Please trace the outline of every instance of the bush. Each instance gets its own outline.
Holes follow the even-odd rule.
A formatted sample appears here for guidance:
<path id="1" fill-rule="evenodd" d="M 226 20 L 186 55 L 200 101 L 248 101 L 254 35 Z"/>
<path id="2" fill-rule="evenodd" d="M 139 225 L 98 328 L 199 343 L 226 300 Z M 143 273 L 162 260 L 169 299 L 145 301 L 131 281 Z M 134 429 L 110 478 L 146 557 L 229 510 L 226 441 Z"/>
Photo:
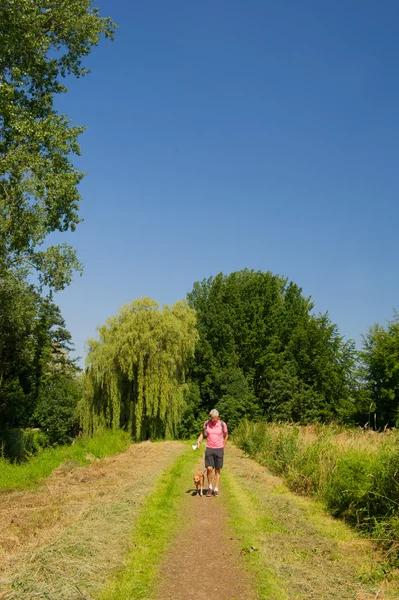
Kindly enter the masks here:
<path id="1" fill-rule="evenodd" d="M 48 446 L 48 439 L 45 433 L 38 429 L 25 429 L 16 428 L 12 429 L 6 429 L 0 430 L 0 456 L 8 459 L 13 462 L 22 462 L 39 451 L 39 450 Z"/>
<path id="2" fill-rule="evenodd" d="M 79 431 L 79 421 L 77 411 L 77 405 L 82 395 L 82 388 L 80 379 L 72 376 L 59 375 L 54 377 L 40 386 L 38 402 L 33 418 L 38 425 L 45 430 L 50 445 L 69 444 Z"/>

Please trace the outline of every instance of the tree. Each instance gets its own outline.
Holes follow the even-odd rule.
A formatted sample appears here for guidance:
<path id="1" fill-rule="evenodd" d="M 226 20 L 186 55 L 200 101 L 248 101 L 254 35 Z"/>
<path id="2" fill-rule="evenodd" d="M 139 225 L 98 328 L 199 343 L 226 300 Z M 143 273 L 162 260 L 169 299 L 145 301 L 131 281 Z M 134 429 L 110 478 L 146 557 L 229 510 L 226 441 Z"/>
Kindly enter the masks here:
<path id="1" fill-rule="evenodd" d="M 188 294 L 188 303 L 197 311 L 197 325 L 200 337 L 196 346 L 195 359 L 190 375 L 191 380 L 199 385 L 201 396 L 200 410 L 208 410 L 216 404 L 221 408 L 223 417 L 235 423 L 246 412 L 254 415 L 261 414 L 270 419 L 286 419 L 304 422 L 332 419 L 338 415 L 352 393 L 351 371 L 355 358 L 353 343 L 344 341 L 339 335 L 337 327 L 331 323 L 327 315 L 314 315 L 311 300 L 303 296 L 301 288 L 278 275 L 245 270 L 225 276 L 221 273 L 204 281 L 195 283 L 192 292 Z"/>
<path id="2" fill-rule="evenodd" d="M 22 279 L 8 278 L 0 281 L 0 422 L 0 427 L 17 427 L 28 420 L 35 382 L 34 369 L 34 362 L 36 351 L 35 326 L 36 317 L 40 300 L 35 290 Z"/>
<path id="3" fill-rule="evenodd" d="M 40 389 L 55 374 L 68 378 L 75 377 L 77 370 L 74 360 L 69 359 L 69 352 L 73 349 L 70 333 L 66 330 L 65 323 L 59 309 L 50 298 L 42 298 L 37 290 L 23 279 L 9 278 L 0 281 L 0 427 L 24 427 L 31 425 Z"/>
<path id="4" fill-rule="evenodd" d="M 12 272 L 19 271 L 26 275 L 32 268 L 37 271 L 40 284 L 58 290 L 69 284 L 74 270 L 82 268 L 74 250 L 66 244 L 40 249 L 50 232 L 73 230 L 79 222 L 78 209 L 80 197 L 77 187 L 83 176 L 73 165 L 70 156 L 80 154 L 77 138 L 84 128 L 72 126 L 65 115 L 59 115 L 54 107 L 54 95 L 68 91 L 61 79 L 70 76 L 81 77 L 89 72 L 82 65 L 82 60 L 98 42 L 102 35 L 112 38 L 115 26 L 111 19 L 99 17 L 98 9 L 92 7 L 92 0 L 4 0 L 0 7 L 0 278 L 4 278 Z"/>
<path id="5" fill-rule="evenodd" d="M 79 417 L 77 408 L 82 396 L 82 378 L 59 372 L 48 378 L 45 384 L 40 386 L 37 403 L 33 416 L 34 422 L 45 431 L 48 441 L 51 445 L 60 444 L 68 444 L 79 429 Z"/>
<path id="6" fill-rule="evenodd" d="M 161 311 L 157 302 L 147 298 L 125 305 L 116 316 L 109 318 L 104 326 L 99 327 L 99 339 L 88 341 L 89 351 L 87 361 L 85 397 L 81 407 L 82 420 L 85 431 L 93 431 L 99 427 L 123 428 L 131 432 L 134 439 L 139 440 L 154 437 L 175 436 L 185 408 L 184 396 L 186 375 L 189 362 L 193 355 L 197 335 L 195 313 L 184 301 L 175 303 L 172 307 L 164 306 Z"/>
<path id="7" fill-rule="evenodd" d="M 213 404 L 222 416 L 224 420 L 228 422 L 230 431 L 233 431 L 242 419 L 246 419 L 253 420 L 260 416 L 261 412 L 254 393 L 240 368 L 233 368 L 220 371 L 215 380 Z"/>
<path id="8" fill-rule="evenodd" d="M 184 394 L 184 407 L 181 419 L 177 429 L 177 437 L 183 439 L 187 439 L 194 436 L 197 436 L 202 429 L 203 424 L 208 417 L 207 413 L 201 409 L 201 399 L 199 385 L 195 382 L 189 381 L 185 387 Z"/>
<path id="9" fill-rule="evenodd" d="M 378 324 L 371 327 L 363 338 L 363 348 L 361 355 L 363 366 L 362 374 L 366 389 L 370 395 L 371 403 L 370 410 L 376 414 L 376 423 L 379 427 L 390 426 L 397 426 L 398 422 L 399 396 L 399 314 L 395 312 L 394 317 L 385 328 Z"/>

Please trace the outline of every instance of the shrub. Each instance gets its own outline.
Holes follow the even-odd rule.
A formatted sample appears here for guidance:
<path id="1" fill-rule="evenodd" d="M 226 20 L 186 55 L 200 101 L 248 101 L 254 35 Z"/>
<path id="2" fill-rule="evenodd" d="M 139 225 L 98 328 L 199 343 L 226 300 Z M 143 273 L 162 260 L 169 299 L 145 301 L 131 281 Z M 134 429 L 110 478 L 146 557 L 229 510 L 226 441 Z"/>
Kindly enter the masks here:
<path id="1" fill-rule="evenodd" d="M 8 459 L 13 462 L 22 462 L 39 451 L 39 450 L 48 446 L 48 439 L 45 433 L 39 429 L 31 429 L 12 428 L 8 429 L 4 429 L 0 431 L 0 456 Z"/>
<path id="2" fill-rule="evenodd" d="M 80 379 L 70 376 L 64 376 L 62 375 L 53 377 L 40 387 L 38 401 L 34 415 L 34 419 L 38 425 L 45 430 L 50 444 L 53 445 L 70 443 L 79 430 L 79 424 L 77 410 L 77 405 L 82 395 L 82 388 Z"/>

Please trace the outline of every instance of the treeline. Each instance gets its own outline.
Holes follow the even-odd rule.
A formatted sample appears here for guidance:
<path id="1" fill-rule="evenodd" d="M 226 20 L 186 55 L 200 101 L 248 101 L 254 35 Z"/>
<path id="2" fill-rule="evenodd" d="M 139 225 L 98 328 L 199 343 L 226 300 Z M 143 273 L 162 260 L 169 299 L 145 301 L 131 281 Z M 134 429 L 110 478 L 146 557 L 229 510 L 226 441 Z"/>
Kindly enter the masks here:
<path id="1" fill-rule="evenodd" d="M 105 427 L 127 430 L 135 440 L 171 437 L 187 437 L 198 432 L 209 410 L 215 406 L 233 431 L 242 419 L 293 422 L 302 424 L 336 422 L 365 425 L 377 429 L 396 426 L 399 395 L 399 325 L 397 317 L 385 328 L 375 324 L 364 336 L 363 350 L 357 352 L 352 341 L 346 341 L 326 314 L 316 314 L 309 298 L 304 297 L 298 285 L 270 272 L 244 270 L 227 275 L 220 274 L 194 285 L 186 300 L 161 309 L 155 301 L 143 298 L 125 306 L 98 329 L 98 338 L 90 340 L 85 374 L 80 374 L 74 361 L 70 359 L 71 339 L 58 308 L 49 297 L 44 298 L 23 280 L 3 280 L 0 307 L 1 361 L 0 412 L 3 446 L 11 429 L 40 428 L 45 434 L 45 443 L 67 443 L 80 429 L 90 434 Z M 15 454 L 8 440 L 9 452 Z"/>
<path id="2" fill-rule="evenodd" d="M 152 437 L 176 436 L 185 437 L 197 434 L 209 410 L 216 406 L 232 431 L 242 419 L 297 422 L 302 424 L 335 422 L 368 425 L 376 429 L 396 425 L 399 387 L 394 365 L 399 365 L 398 347 L 399 331 L 396 319 L 385 329 L 376 325 L 366 334 L 363 351 L 357 352 L 352 341 L 346 341 L 326 314 L 316 314 L 309 298 L 304 297 L 298 285 L 270 272 L 244 270 L 227 275 L 223 274 L 195 283 L 185 302 L 159 310 L 158 304 L 148 299 L 127 305 L 99 329 L 99 340 L 90 341 L 86 377 L 86 391 L 81 406 L 85 431 L 93 431 L 102 426 L 121 427 L 130 431 L 136 440 Z"/>
<path id="3" fill-rule="evenodd" d="M 244 270 L 227 275 L 221 274 L 195 284 L 188 296 L 189 304 L 196 310 L 199 338 L 190 374 L 188 405 L 183 421 L 183 431 L 192 431 L 190 424 L 197 416 L 215 406 L 232 428 L 243 418 L 276 421 L 290 421 L 304 424 L 335 421 L 363 425 L 368 424 L 375 428 L 396 426 L 399 397 L 399 323 L 396 313 L 394 320 L 385 328 L 378 325 L 371 327 L 364 337 L 363 350 L 356 351 L 353 341 L 346 341 L 339 333 L 337 325 L 331 323 L 328 314 L 315 314 L 310 298 L 304 297 L 298 285 L 270 272 L 257 272 Z"/>
<path id="4" fill-rule="evenodd" d="M 64 320 L 59 309 L 50 297 L 42 297 L 36 288 L 15 275 L 2 278 L 0 282 L 0 442 L 3 455 L 21 458 L 26 454 L 35 451 L 38 445 L 45 445 L 57 443 L 67 443 L 78 432 L 79 422 L 76 410 L 77 403 L 82 393 L 82 384 L 76 362 L 70 358 L 69 354 L 73 347 L 70 333 L 66 329 Z M 22 434 L 25 428 L 40 428 L 41 433 Z"/>
<path id="5" fill-rule="evenodd" d="M 67 244 L 47 245 L 49 233 L 73 231 L 79 223 L 79 184 L 83 176 L 73 165 L 73 157 L 80 154 L 78 139 L 84 128 L 72 125 L 66 116 L 57 114 L 54 104 L 55 95 L 67 92 L 64 79 L 68 76 L 82 77 L 88 72 L 81 62 L 102 37 L 113 38 L 116 25 L 85 0 L 57 4 L 16 2 L 0 4 L 0 453 L 18 454 L 12 446 L 16 439 L 21 456 L 35 449 L 35 443 L 63 443 L 77 433 L 79 425 L 89 433 L 103 427 L 124 428 L 136 439 L 196 434 L 210 408 L 217 407 L 232 430 L 244 416 L 251 419 L 288 420 L 303 423 L 338 421 L 350 423 L 368 423 L 376 429 L 396 425 L 399 394 L 399 325 L 397 314 L 387 327 L 374 326 L 366 333 L 363 349 L 359 354 L 351 341 L 345 341 L 327 314 L 315 314 L 311 300 L 303 296 L 300 286 L 270 272 L 241 271 L 228 275 L 220 274 L 195 284 L 186 301 L 161 309 L 152 301 L 138 301 L 126 307 L 99 329 L 98 340 L 90 341 L 86 373 L 81 377 L 69 355 L 72 345 L 61 314 L 53 299 L 53 293 L 65 288 L 82 268 L 74 249 Z M 27 437 L 20 432 L 30 427 Z"/>
<path id="6" fill-rule="evenodd" d="M 60 312 L 52 299 L 52 294 L 70 284 L 74 272 L 82 270 L 75 251 L 69 244 L 48 245 L 48 236 L 53 232 L 73 231 L 79 222 L 79 184 L 83 177 L 73 164 L 72 158 L 80 153 L 78 138 L 84 128 L 72 125 L 66 115 L 59 115 L 54 105 L 55 95 L 67 92 L 64 79 L 69 76 L 81 77 L 89 72 L 81 63 L 103 36 L 112 38 L 115 26 L 111 19 L 100 17 L 97 9 L 88 0 L 71 0 L 67 3 L 27 2 L 19 1 L 0 3 L 0 454 L 25 455 L 38 445 L 66 441 L 75 431 L 78 425 L 75 413 L 76 404 L 81 392 L 76 366 L 67 356 L 72 343 Z M 46 435 L 24 435 L 23 431 L 27 426 L 42 429 Z"/>

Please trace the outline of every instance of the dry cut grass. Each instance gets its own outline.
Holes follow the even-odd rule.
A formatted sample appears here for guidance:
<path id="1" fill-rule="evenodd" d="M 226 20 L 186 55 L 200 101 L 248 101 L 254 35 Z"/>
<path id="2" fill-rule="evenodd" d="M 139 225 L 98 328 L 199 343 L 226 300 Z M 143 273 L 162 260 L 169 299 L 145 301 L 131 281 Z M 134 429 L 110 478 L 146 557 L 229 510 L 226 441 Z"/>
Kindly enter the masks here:
<path id="1" fill-rule="evenodd" d="M 141 506 L 159 474 L 165 469 L 186 449 L 180 442 L 146 443 L 131 445 L 126 453 L 100 460 L 94 459 L 90 466 L 83 468 L 78 463 L 68 462 L 58 468 L 42 487 L 34 491 L 6 493 L 0 494 L 0 596 L 1 600 L 30 599 L 72 600 L 84 598 L 88 600 L 94 597 L 103 586 L 113 569 L 121 568 L 135 520 Z"/>

